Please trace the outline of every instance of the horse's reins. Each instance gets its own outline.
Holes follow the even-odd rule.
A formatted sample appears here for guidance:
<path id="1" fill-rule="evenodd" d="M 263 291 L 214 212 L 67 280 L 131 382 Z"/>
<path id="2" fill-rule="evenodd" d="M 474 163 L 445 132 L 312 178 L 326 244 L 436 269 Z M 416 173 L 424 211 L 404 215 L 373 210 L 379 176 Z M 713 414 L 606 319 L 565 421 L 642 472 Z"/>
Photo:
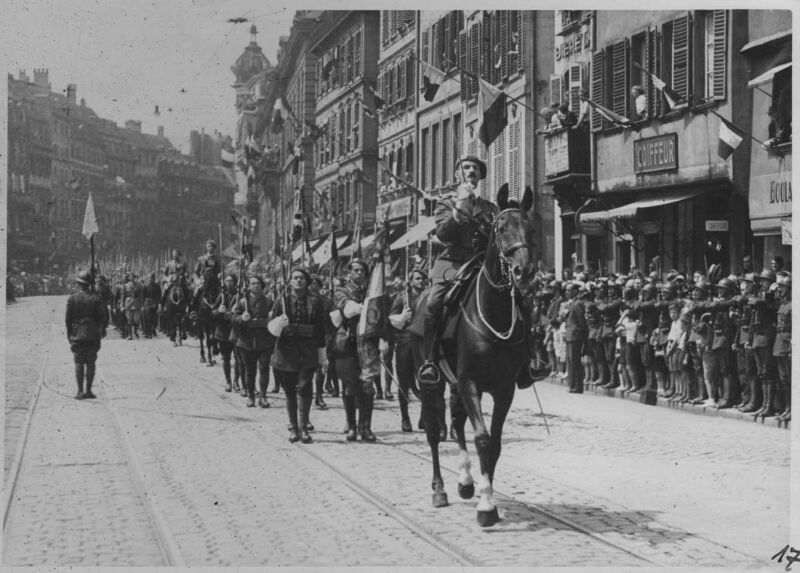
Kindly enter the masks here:
<path id="1" fill-rule="evenodd" d="M 500 262 L 500 271 L 504 281 L 498 284 L 492 281 L 485 264 L 482 265 L 481 274 L 477 279 L 476 290 L 476 306 L 479 317 L 484 325 L 497 338 L 504 341 L 508 340 L 512 335 L 518 319 L 517 315 L 516 294 L 517 288 L 514 280 L 509 271 L 510 264 L 509 257 L 516 251 L 522 248 L 530 248 L 522 241 L 516 242 L 504 249 L 499 241 L 498 222 L 501 216 L 505 213 L 514 211 L 522 213 L 521 209 L 513 207 L 502 211 L 494 218 L 492 225 L 491 232 L 494 236 L 494 240 Z M 507 331 L 502 333 L 493 328 L 485 316 L 481 307 L 480 286 L 482 277 L 486 279 L 494 289 L 502 291 L 508 289 L 511 296 L 511 322 Z"/>

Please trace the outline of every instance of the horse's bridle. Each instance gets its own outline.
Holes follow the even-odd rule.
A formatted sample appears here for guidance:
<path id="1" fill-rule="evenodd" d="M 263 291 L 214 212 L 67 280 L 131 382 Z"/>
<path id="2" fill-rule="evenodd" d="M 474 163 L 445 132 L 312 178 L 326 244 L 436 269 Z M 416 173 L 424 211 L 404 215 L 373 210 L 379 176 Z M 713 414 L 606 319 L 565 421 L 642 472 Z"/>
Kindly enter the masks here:
<path id="1" fill-rule="evenodd" d="M 494 241 L 500 261 L 500 269 L 502 277 L 502 282 L 498 283 L 494 283 L 489 276 L 485 266 L 484 267 L 484 273 L 486 278 L 495 289 L 502 290 L 513 288 L 517 289 L 516 281 L 512 274 L 509 270 L 511 266 L 510 257 L 518 250 L 523 248 L 530 249 L 529 245 L 523 241 L 516 242 L 504 248 L 499 239 L 499 221 L 503 215 L 511 212 L 526 213 L 520 208 L 514 207 L 510 207 L 499 212 L 494 218 L 491 225 L 491 233 L 494 237 Z"/>

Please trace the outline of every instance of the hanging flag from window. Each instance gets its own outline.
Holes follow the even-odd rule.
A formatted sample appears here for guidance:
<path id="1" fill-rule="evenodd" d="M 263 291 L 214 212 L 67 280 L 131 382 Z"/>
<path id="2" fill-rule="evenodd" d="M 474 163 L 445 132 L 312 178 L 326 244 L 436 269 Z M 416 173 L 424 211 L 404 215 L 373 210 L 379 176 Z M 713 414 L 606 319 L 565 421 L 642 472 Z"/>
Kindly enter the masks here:
<path id="1" fill-rule="evenodd" d="M 224 167 L 228 168 L 232 168 L 234 164 L 235 157 L 234 153 L 223 148 L 220 153 L 221 153 L 221 162 Z"/>
<path id="2" fill-rule="evenodd" d="M 503 91 L 493 86 L 481 78 L 479 79 L 478 107 L 480 115 L 480 123 L 479 136 L 487 149 L 491 144 L 503 131 L 508 123 L 508 114 L 506 104 L 507 95 Z"/>
<path id="3" fill-rule="evenodd" d="M 662 92 L 665 98 L 666 98 L 671 110 L 678 108 L 687 106 L 688 104 L 685 99 L 662 80 L 654 74 L 637 63 L 633 64 L 647 74 L 650 78 L 655 88 Z"/>
<path id="4" fill-rule="evenodd" d="M 83 223 L 82 233 L 86 238 L 87 240 L 91 238 L 93 234 L 99 232 L 99 229 L 95 213 L 92 193 L 90 191 L 89 193 Z"/>
<path id="5" fill-rule="evenodd" d="M 607 108 L 599 104 L 598 104 L 587 98 L 580 98 L 587 103 L 605 119 L 615 125 L 625 127 L 632 128 L 638 131 L 638 129 L 630 119 L 618 114 Z"/>
<path id="6" fill-rule="evenodd" d="M 718 116 L 721 122 L 720 125 L 718 144 L 718 154 L 720 158 L 727 160 L 733 152 L 742 142 L 747 135 L 744 131 L 734 125 L 720 116 Z"/>
<path id="7" fill-rule="evenodd" d="M 445 76 L 444 72 L 425 62 L 421 61 L 423 85 L 421 89 L 425 101 L 432 102 L 436 95 Z"/>
<path id="8" fill-rule="evenodd" d="M 383 108 L 385 105 L 385 101 L 379 96 L 374 88 L 369 83 L 365 83 L 367 89 L 373 97 L 373 104 L 372 108 L 376 111 Z"/>

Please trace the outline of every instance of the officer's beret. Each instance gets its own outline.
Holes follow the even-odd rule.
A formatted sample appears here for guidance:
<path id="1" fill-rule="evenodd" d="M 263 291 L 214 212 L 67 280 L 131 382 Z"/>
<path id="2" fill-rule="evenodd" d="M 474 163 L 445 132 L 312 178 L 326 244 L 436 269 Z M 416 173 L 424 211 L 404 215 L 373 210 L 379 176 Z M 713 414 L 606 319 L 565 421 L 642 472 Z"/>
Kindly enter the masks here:
<path id="1" fill-rule="evenodd" d="M 481 174 L 480 179 L 485 179 L 487 174 L 487 167 L 485 163 L 475 155 L 467 155 L 460 158 L 456 163 L 456 170 L 460 167 L 463 162 L 472 162 L 478 165 Z"/>

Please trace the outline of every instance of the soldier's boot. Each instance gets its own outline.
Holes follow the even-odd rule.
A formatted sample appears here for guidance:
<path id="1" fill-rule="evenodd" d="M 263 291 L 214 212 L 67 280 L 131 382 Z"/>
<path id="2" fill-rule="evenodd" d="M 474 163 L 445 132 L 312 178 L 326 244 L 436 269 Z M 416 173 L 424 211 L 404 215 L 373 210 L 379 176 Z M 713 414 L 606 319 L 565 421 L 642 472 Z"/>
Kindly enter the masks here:
<path id="1" fill-rule="evenodd" d="M 347 441 L 354 441 L 357 439 L 356 424 L 356 400 L 354 396 L 343 395 L 343 400 L 347 423 L 348 428 L 346 438 Z"/>
<path id="2" fill-rule="evenodd" d="M 410 419 L 409 414 L 408 407 L 408 403 L 407 399 L 402 392 L 402 387 L 398 393 L 398 399 L 401 415 L 401 432 L 412 432 L 413 430 Z"/>
<path id="3" fill-rule="evenodd" d="M 762 394 L 761 387 L 758 380 L 755 376 L 748 376 L 747 383 L 749 390 L 749 398 L 747 403 L 741 411 L 745 413 L 752 413 L 761 408 L 762 402 Z"/>
<path id="4" fill-rule="evenodd" d="M 761 415 L 766 410 L 767 404 L 767 383 L 762 376 L 758 376 L 757 385 L 761 390 L 761 398 L 760 407 L 750 414 L 756 418 Z"/>
<path id="5" fill-rule="evenodd" d="M 436 363 L 435 349 L 438 344 L 439 336 L 439 329 L 437 321 L 431 317 L 426 317 L 424 321 L 424 337 L 423 335 L 425 361 L 419 369 L 417 374 L 421 384 L 426 384 L 435 385 L 439 383 L 440 377 L 440 373 Z"/>
<path id="6" fill-rule="evenodd" d="M 791 414 L 791 380 L 785 380 L 781 382 L 783 386 L 783 392 L 785 404 L 784 410 L 780 418 L 783 421 L 789 421 Z"/>
<path id="7" fill-rule="evenodd" d="M 231 365 L 230 361 L 223 360 L 222 364 L 224 376 L 226 381 L 226 385 L 225 390 L 227 392 L 232 392 L 231 369 Z"/>
<path id="8" fill-rule="evenodd" d="M 300 436 L 298 420 L 298 404 L 296 395 L 292 396 L 293 393 L 287 393 L 286 398 L 286 407 L 289 420 L 289 442 L 294 443 L 300 440 Z"/>
<path id="9" fill-rule="evenodd" d="M 775 391 L 775 381 L 769 381 L 766 385 L 766 390 L 764 400 L 764 407 L 761 416 L 765 418 L 767 417 L 771 417 L 775 415 L 774 405 Z"/>
<path id="10" fill-rule="evenodd" d="M 76 363 L 74 371 L 78 389 L 74 399 L 82 400 L 85 398 L 84 389 L 85 365 L 82 363 Z"/>
<path id="11" fill-rule="evenodd" d="M 369 394 L 362 394 L 360 409 L 361 415 L 360 435 L 363 441 L 372 442 L 376 442 L 376 437 L 372 431 L 371 426 L 372 416 L 374 405 L 374 396 Z"/>
<path id="12" fill-rule="evenodd" d="M 733 378 L 731 374 L 726 374 L 722 376 L 723 384 L 723 395 L 716 405 L 716 409 L 724 409 L 731 408 L 733 405 L 732 401 L 733 389 Z"/>
<path id="13" fill-rule="evenodd" d="M 84 397 L 87 399 L 94 399 L 97 397 L 93 394 L 92 389 L 93 381 L 95 376 L 96 366 L 94 362 L 90 362 L 86 364 L 85 377 L 85 388 Z"/>
<path id="14" fill-rule="evenodd" d="M 311 443 L 312 439 L 309 433 L 310 422 L 309 421 L 309 417 L 311 402 L 310 396 L 303 393 L 298 393 L 297 400 L 300 418 L 299 421 L 300 437 L 301 443 Z"/>

